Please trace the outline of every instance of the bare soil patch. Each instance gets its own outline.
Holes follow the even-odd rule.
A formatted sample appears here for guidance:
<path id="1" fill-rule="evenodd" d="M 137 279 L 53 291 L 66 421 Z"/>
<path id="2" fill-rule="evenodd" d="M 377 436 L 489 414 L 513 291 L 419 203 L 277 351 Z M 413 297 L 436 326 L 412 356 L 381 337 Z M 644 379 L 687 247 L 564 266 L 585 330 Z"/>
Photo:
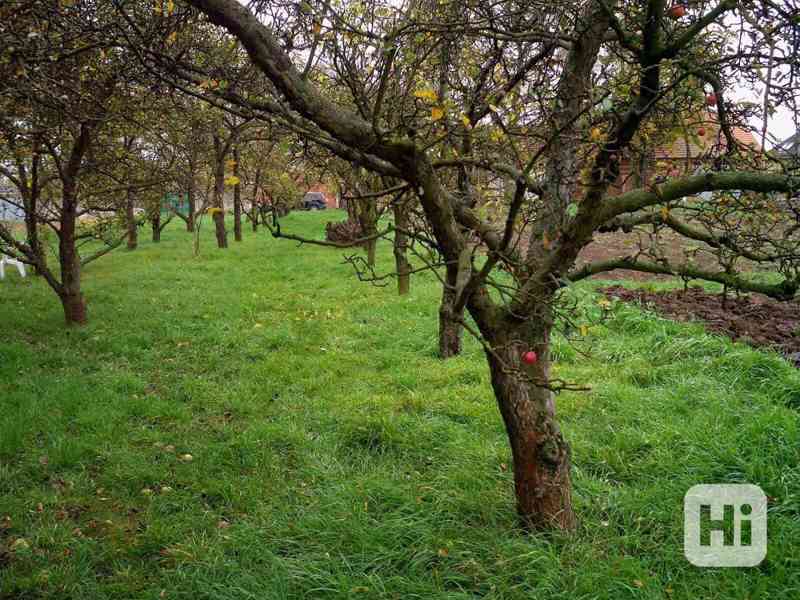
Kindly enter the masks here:
<path id="1" fill-rule="evenodd" d="M 780 302 L 759 294 L 742 295 L 738 298 L 731 294 L 723 307 L 723 295 L 709 293 L 699 287 L 691 287 L 687 290 L 678 290 L 663 292 L 652 292 L 641 289 L 628 289 L 618 285 L 598 290 L 610 298 L 616 297 L 625 302 L 634 303 L 653 310 L 661 315 L 679 321 L 702 321 L 709 330 L 726 335 L 732 339 L 757 347 L 769 347 L 781 353 L 796 366 L 800 366 L 800 305 L 796 302 Z"/>
<path id="2" fill-rule="evenodd" d="M 577 267 L 590 263 L 637 255 L 642 249 L 649 247 L 649 239 L 642 233 L 635 233 L 614 232 L 612 233 L 596 233 L 592 242 L 581 251 L 577 261 Z M 687 257 L 691 255 L 693 266 L 715 272 L 721 270 L 719 264 L 704 244 L 685 238 L 669 230 L 660 232 L 659 252 L 670 264 L 677 267 L 687 262 Z M 636 271 L 620 269 L 597 274 L 591 278 L 598 280 L 668 281 L 677 279 L 671 275 L 660 275 Z M 743 259 L 738 266 L 741 271 L 754 270 L 758 267 Z M 644 260 L 653 260 L 645 255 Z"/>

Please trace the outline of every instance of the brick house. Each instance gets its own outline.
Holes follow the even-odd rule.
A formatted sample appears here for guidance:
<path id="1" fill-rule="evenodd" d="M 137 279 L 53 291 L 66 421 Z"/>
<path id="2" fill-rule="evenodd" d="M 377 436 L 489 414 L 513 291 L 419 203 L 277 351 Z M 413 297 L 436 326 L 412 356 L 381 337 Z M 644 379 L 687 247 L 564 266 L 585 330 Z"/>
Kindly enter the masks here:
<path id="1" fill-rule="evenodd" d="M 623 156 L 620 166 L 620 175 L 614 188 L 617 193 L 626 192 L 647 185 L 656 176 L 675 176 L 691 173 L 703 162 L 723 155 L 727 149 L 727 140 L 716 119 L 711 113 L 707 113 L 702 119 L 692 125 L 690 134 L 679 138 L 669 144 L 661 145 L 649 154 L 633 162 L 628 156 Z M 735 138 L 740 144 L 758 151 L 760 147 L 750 130 L 736 126 L 731 129 Z"/>

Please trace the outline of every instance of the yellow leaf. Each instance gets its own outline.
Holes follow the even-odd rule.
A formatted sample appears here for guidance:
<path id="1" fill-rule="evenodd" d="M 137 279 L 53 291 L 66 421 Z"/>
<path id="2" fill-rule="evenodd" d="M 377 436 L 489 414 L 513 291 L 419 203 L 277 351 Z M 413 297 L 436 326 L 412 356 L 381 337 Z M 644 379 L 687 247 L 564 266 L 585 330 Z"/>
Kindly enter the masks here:
<path id="1" fill-rule="evenodd" d="M 661 216 L 663 220 L 667 220 L 669 216 L 669 208 L 665 206 L 661 208 Z"/>
<path id="2" fill-rule="evenodd" d="M 19 538 L 10 545 L 10 549 L 13 551 L 25 551 L 30 549 L 30 544 L 25 538 Z"/>
<path id="3" fill-rule="evenodd" d="M 438 100 L 438 96 L 436 92 L 432 89 L 428 88 L 419 89 L 414 92 L 414 96 L 418 98 L 432 102 L 436 102 Z"/>
<path id="4" fill-rule="evenodd" d="M 599 128 L 595 127 L 591 129 L 590 133 L 590 137 L 591 141 L 596 142 L 601 140 L 602 136 L 602 132 Z"/>
<path id="5" fill-rule="evenodd" d="M 225 178 L 224 183 L 229 186 L 234 186 L 240 183 L 240 178 L 236 176 L 231 175 L 231 176 Z"/>
<path id="6" fill-rule="evenodd" d="M 313 32 L 315 35 L 319 35 L 321 31 L 321 25 L 319 22 L 315 22 L 312 27 Z"/>
<path id="7" fill-rule="evenodd" d="M 171 33 L 170 33 L 166 40 L 166 44 L 168 45 L 172 45 L 175 41 L 177 37 L 177 32 L 175 31 Z"/>
<path id="8" fill-rule="evenodd" d="M 461 120 L 462 118 L 462 122 L 466 128 L 470 128 L 471 126 L 471 122 L 468 116 L 466 115 L 462 115 Z"/>
<path id="9" fill-rule="evenodd" d="M 584 324 L 580 326 L 580 335 L 584 337 L 588 335 L 588 333 L 589 329 L 587 325 Z"/>
<path id="10" fill-rule="evenodd" d="M 435 106 L 431 108 L 431 117 L 433 121 L 437 121 L 443 118 L 444 114 L 444 109 L 439 106 Z"/>

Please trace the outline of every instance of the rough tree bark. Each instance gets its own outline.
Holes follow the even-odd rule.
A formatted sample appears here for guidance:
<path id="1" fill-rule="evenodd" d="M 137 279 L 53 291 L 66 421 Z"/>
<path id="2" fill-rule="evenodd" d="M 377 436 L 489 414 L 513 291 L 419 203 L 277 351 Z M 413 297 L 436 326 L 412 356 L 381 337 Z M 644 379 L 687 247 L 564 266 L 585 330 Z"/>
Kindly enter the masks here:
<path id="1" fill-rule="evenodd" d="M 410 289 L 410 275 L 411 267 L 407 257 L 408 235 L 404 232 L 408 230 L 408 217 L 407 212 L 408 208 L 405 203 L 398 201 L 393 204 L 393 212 L 395 225 L 393 249 L 395 260 L 395 269 L 397 274 L 398 294 L 405 295 L 409 293 Z"/>
<path id="2" fill-rule="evenodd" d="M 59 260 L 61 272 L 61 285 L 56 290 L 62 303 L 66 325 L 82 325 L 87 322 L 86 303 L 81 290 L 81 262 L 76 248 L 77 194 L 76 180 L 69 176 L 64 176 L 63 187 L 62 209 L 58 234 L 59 240 Z"/>
<path id="3" fill-rule="evenodd" d="M 240 242 L 242 241 L 242 213 L 241 190 L 240 182 L 237 181 L 234 186 L 233 195 L 234 193 L 234 237 L 235 241 Z M 232 173 L 238 180 L 240 154 L 238 145 L 235 145 L 233 151 L 233 157 L 234 163 Z"/>
<path id="4" fill-rule="evenodd" d="M 378 215 L 376 203 L 372 199 L 360 200 L 355 201 L 358 206 L 357 210 L 358 220 L 364 237 L 369 237 L 374 236 L 378 233 L 377 225 Z M 367 253 L 367 264 L 371 267 L 375 266 L 377 243 L 377 239 L 372 238 L 364 245 Z"/>
<path id="5" fill-rule="evenodd" d="M 39 237 L 39 220 L 38 216 L 39 204 L 39 199 L 41 191 L 39 175 L 41 159 L 37 144 L 34 149 L 31 165 L 30 181 L 23 185 L 21 190 L 25 209 L 26 240 L 35 255 L 33 272 L 40 277 L 47 268 L 47 257 L 44 245 Z M 19 160 L 18 167 L 20 176 L 25 180 L 27 174 L 23 163 Z"/>
<path id="6" fill-rule="evenodd" d="M 38 202 L 34 199 L 26 209 L 25 214 L 26 239 L 28 244 L 36 255 L 33 272 L 38 276 L 42 275 L 43 271 L 47 268 L 47 257 L 44 246 L 39 236 L 39 231 L 37 215 L 36 211 Z"/>
<path id="7" fill-rule="evenodd" d="M 185 219 L 187 232 L 193 233 L 195 228 L 196 202 L 196 187 L 194 165 L 190 165 L 189 173 L 187 177 L 187 208 L 188 212 Z"/>
<path id="8" fill-rule="evenodd" d="M 160 211 L 156 210 L 151 218 L 152 232 L 152 241 L 155 243 L 159 243 L 161 240 L 161 218 Z"/>
<path id="9" fill-rule="evenodd" d="M 138 229 L 135 212 L 135 195 L 132 188 L 128 187 L 126 191 L 125 214 L 127 234 L 127 250 L 135 250 L 138 246 Z"/>
<path id="10" fill-rule="evenodd" d="M 256 169 L 253 185 L 252 199 L 250 209 L 248 216 L 252 225 L 252 230 L 255 234 L 258 230 L 260 214 L 260 203 L 262 168 L 260 161 Z"/>
<path id="11" fill-rule="evenodd" d="M 225 158 L 227 153 L 227 146 L 218 136 L 214 136 L 215 159 L 214 172 L 213 206 L 215 210 L 213 212 L 213 218 L 215 225 L 215 232 L 218 248 L 228 248 L 227 233 L 225 226 L 224 197 Z"/>
<path id="12" fill-rule="evenodd" d="M 492 385 L 505 426 L 512 451 L 517 511 L 524 526 L 531 529 L 554 528 L 569 530 L 576 526 L 576 518 L 571 504 L 570 449 L 557 423 L 552 390 L 536 383 L 548 382 L 550 373 L 550 320 L 544 315 L 535 321 L 516 327 L 509 324 L 498 324 L 490 342 L 493 349 L 485 353 L 490 366 Z M 537 360 L 533 365 L 524 364 L 521 358 L 529 349 L 537 353 Z"/>
<path id="13" fill-rule="evenodd" d="M 455 308 L 456 295 L 455 290 L 457 275 L 457 267 L 448 264 L 445 275 L 445 283 L 442 287 L 442 296 L 439 308 L 439 356 L 444 359 L 459 355 L 461 351 L 462 326 L 461 322 L 464 314 L 463 307 L 460 311 Z"/>

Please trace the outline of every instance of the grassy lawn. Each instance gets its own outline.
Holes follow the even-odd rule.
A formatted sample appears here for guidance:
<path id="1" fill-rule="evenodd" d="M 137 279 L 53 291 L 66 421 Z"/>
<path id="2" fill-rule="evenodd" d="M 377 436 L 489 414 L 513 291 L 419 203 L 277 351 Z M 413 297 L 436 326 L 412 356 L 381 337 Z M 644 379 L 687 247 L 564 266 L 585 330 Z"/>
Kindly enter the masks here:
<path id="1" fill-rule="evenodd" d="M 592 385 L 592 392 L 565 392 L 557 398 L 563 426 L 573 445 L 575 500 L 581 525 L 575 536 L 525 535 L 516 529 L 509 452 L 479 344 L 467 339 L 463 356 L 443 363 L 435 357 L 439 283 L 431 276 L 415 277 L 409 297 L 356 281 L 338 252 L 251 234 L 225 252 L 214 249 L 208 223 L 200 258 L 192 257 L 190 236 L 175 223 L 158 246 L 145 241 L 136 252 L 118 251 L 90 265 L 83 273 L 91 323 L 81 330 L 65 330 L 58 300 L 42 282 L 10 273 L 0 285 L 0 598 L 238 598 L 610 598 L 800 598 L 800 375 L 779 357 L 708 335 L 699 326 L 676 324 L 620 305 L 578 345 L 556 340 L 557 376 Z M 683 495 L 695 483 L 751 482 L 770 495 L 769 556 L 757 569 L 700 569 L 683 557 Z M 295 213 L 284 221 L 285 230 L 319 236 L 332 213 Z M 588 283 L 573 292 L 589 311 L 599 311 Z M 380 265 L 391 269 L 391 248 L 379 245 Z"/>

